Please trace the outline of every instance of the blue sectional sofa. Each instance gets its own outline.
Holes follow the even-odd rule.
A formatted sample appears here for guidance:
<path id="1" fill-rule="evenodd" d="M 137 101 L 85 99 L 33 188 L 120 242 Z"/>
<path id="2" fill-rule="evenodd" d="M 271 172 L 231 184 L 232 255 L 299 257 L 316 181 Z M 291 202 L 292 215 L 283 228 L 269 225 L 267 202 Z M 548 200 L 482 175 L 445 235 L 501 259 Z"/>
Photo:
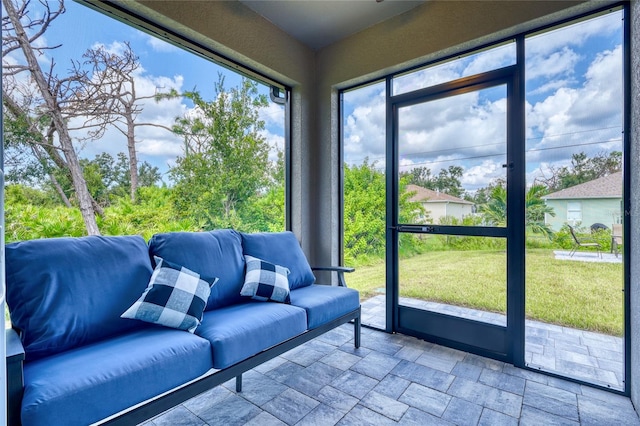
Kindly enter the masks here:
<path id="1" fill-rule="evenodd" d="M 133 424 L 141 422 L 232 378 L 236 378 L 236 390 L 241 391 L 242 373 L 337 326 L 354 320 L 354 345 L 360 346 L 360 305 L 358 292 L 345 286 L 318 285 L 295 236 L 291 232 L 242 234 L 232 230 L 217 230 L 209 232 L 156 234 L 148 243 L 138 236 L 63 238 L 36 240 L 9 244 L 5 247 L 7 296 L 13 330 L 7 330 L 7 356 L 9 424 L 38 425 Z M 188 287 L 189 303 L 183 303 L 181 298 Z M 341 273 L 350 270 L 338 267 L 329 269 Z"/>

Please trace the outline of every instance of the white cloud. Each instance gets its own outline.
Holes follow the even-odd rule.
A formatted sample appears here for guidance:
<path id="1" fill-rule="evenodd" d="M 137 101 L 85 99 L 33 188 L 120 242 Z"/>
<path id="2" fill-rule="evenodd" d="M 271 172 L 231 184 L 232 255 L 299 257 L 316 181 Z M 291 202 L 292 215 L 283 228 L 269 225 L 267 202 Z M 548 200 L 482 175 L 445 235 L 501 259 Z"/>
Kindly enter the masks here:
<path id="1" fill-rule="evenodd" d="M 623 90 L 621 72 L 622 46 L 590 55 L 590 63 L 583 75 L 575 75 L 579 60 L 587 59 L 588 49 L 574 50 L 562 45 L 561 49 L 534 58 L 530 73 L 544 83 L 529 95 L 549 95 L 533 104 L 526 103 L 527 125 L 527 182 L 532 183 L 536 176 L 548 175 L 551 167 L 561 167 L 570 163 L 571 155 L 583 151 L 589 156 L 622 149 L 621 134 Z M 429 167 L 434 175 L 452 165 L 462 165 L 465 169 L 462 181 L 464 188 L 471 191 L 487 185 L 496 178 L 506 176 L 502 164 L 506 162 L 505 152 L 506 102 L 504 96 L 491 96 L 486 100 L 475 92 L 400 109 L 399 114 L 399 137 L 400 169 L 406 171 L 418 166 Z M 350 164 L 361 164 L 366 156 L 384 166 L 385 156 L 385 110 L 383 85 L 377 85 L 375 90 L 370 87 L 344 95 L 348 110 L 353 109 L 352 113 L 345 117 L 345 161 Z M 451 66 L 441 68 L 430 75 L 425 72 L 403 77 L 399 88 L 425 87 L 430 82 L 456 74 L 456 70 Z M 580 28 L 573 45 L 583 43 L 596 24 Z M 602 20 L 596 26 L 604 25 Z"/>
<path id="2" fill-rule="evenodd" d="M 370 163 L 380 160 L 384 160 L 385 152 L 385 109 L 384 98 L 377 95 L 374 98 L 370 99 L 369 103 L 360 105 L 355 108 L 352 114 L 347 117 L 345 125 L 345 141 L 344 146 L 345 150 L 344 155 L 345 161 L 350 164 L 361 164 L 365 158 L 368 158 Z"/>
<path id="3" fill-rule="evenodd" d="M 610 142 L 620 138 L 623 91 L 621 78 L 622 48 L 618 46 L 613 50 L 599 53 L 588 68 L 583 84 L 577 88 L 562 87 L 552 95 L 533 105 L 527 117 L 528 124 L 536 133 L 541 135 L 538 143 L 529 144 L 536 150 L 529 154 L 530 161 L 550 162 L 570 158 L 571 154 L 583 151 L 589 156 L 614 149 L 622 150 L 621 141 Z"/>
<path id="4" fill-rule="evenodd" d="M 151 47 L 154 52 L 166 53 L 175 52 L 179 51 L 180 49 L 174 45 L 163 40 L 159 38 L 149 35 L 147 35 L 147 39 L 146 44 Z"/>
<path id="5" fill-rule="evenodd" d="M 466 188 L 476 189 L 487 186 L 487 183 L 495 180 L 499 178 L 505 178 L 506 174 L 501 162 L 497 162 L 490 160 L 484 160 L 478 165 L 473 166 L 466 170 L 461 180 L 462 184 Z"/>
<path id="6" fill-rule="evenodd" d="M 260 108 L 258 112 L 259 114 L 259 119 L 265 122 L 266 127 L 270 127 L 273 126 L 279 129 L 284 130 L 284 106 L 276 104 L 275 102 L 269 102 L 268 107 Z"/>
<path id="7" fill-rule="evenodd" d="M 535 55 L 547 56 L 551 53 L 568 46 L 579 47 L 584 47 L 587 43 L 594 35 L 603 36 L 610 36 L 619 30 L 621 17 L 621 13 L 611 13 L 592 19 L 582 21 L 573 25 L 561 27 L 553 31 L 541 33 L 541 34 L 527 38 L 527 55 Z"/>
<path id="8" fill-rule="evenodd" d="M 527 80 L 530 80 L 541 77 L 549 78 L 557 76 L 563 76 L 570 77 L 573 73 L 575 66 L 581 58 L 576 52 L 569 47 L 565 46 L 560 50 L 552 52 L 548 54 L 533 54 L 527 57 L 526 71 L 525 72 Z"/>

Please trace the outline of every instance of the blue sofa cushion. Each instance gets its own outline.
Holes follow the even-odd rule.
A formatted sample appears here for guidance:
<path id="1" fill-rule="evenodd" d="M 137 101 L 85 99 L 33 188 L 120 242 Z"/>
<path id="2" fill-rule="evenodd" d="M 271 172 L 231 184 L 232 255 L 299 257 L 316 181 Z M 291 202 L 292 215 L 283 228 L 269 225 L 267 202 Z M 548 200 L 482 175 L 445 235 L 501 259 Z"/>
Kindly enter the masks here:
<path id="1" fill-rule="evenodd" d="M 152 274 L 145 241 L 140 236 L 120 236 L 108 237 L 91 236 L 79 238 L 59 238 L 35 240 L 9 244 L 5 248 L 6 260 L 7 301 L 11 314 L 12 324 L 22 331 L 22 338 L 27 360 L 33 360 L 103 339 L 109 336 L 142 326 L 141 322 L 120 318 L 120 314 L 135 301 L 146 287 Z"/>
<path id="2" fill-rule="evenodd" d="M 330 321 L 355 310 L 360 306 L 359 293 L 357 290 L 345 287 L 318 285 L 313 285 L 298 289 L 291 292 L 291 304 L 305 309 L 307 313 L 308 325 L 308 329 L 313 329 Z"/>
<path id="3" fill-rule="evenodd" d="M 156 255 L 155 259 L 156 265 L 148 286 L 138 300 L 126 311 L 121 316 L 125 318 L 130 318 L 187 331 L 193 333 L 201 322 L 203 313 L 209 296 L 211 286 L 215 284 L 218 278 L 203 278 L 199 274 L 181 266 L 164 260 Z"/>
<path id="4" fill-rule="evenodd" d="M 306 331 L 307 321 L 305 310 L 294 306 L 278 303 L 265 303 L 253 301 L 205 312 L 201 327 L 196 328 L 196 334 L 208 340 L 212 346 L 214 368 L 220 369 L 225 368 Z"/>
<path id="5" fill-rule="evenodd" d="M 89 345 L 26 364 L 24 368 L 25 389 L 22 408 L 22 422 L 23 426 L 36 425 L 87 425 L 176 387 L 205 373 L 212 368 L 211 348 L 208 342 L 192 334 L 155 326 L 150 326 L 142 330 L 135 330 L 124 335 Z"/>
<path id="6" fill-rule="evenodd" d="M 242 234 L 242 244 L 244 254 L 265 260 L 271 263 L 283 266 L 290 270 L 289 278 L 289 285 L 291 290 L 313 284 L 315 282 L 315 278 L 306 258 L 295 235 L 291 231 L 276 233 L 262 233 Z"/>
<path id="7" fill-rule="evenodd" d="M 205 310 L 209 310 L 244 301 L 240 294 L 244 279 L 244 271 L 245 265 L 242 250 L 242 242 L 240 234 L 233 230 L 216 230 L 207 232 L 180 232 L 157 234 L 152 237 L 149 242 L 149 252 L 151 257 L 157 256 L 174 263 L 181 265 L 206 277 L 216 277 L 220 280 L 212 288 Z"/>
<path id="8" fill-rule="evenodd" d="M 290 304 L 290 291 L 287 276 L 290 273 L 288 269 L 254 257 L 245 255 L 246 268 L 245 279 L 241 292 L 241 296 L 247 296 L 260 301 L 271 301 Z"/>

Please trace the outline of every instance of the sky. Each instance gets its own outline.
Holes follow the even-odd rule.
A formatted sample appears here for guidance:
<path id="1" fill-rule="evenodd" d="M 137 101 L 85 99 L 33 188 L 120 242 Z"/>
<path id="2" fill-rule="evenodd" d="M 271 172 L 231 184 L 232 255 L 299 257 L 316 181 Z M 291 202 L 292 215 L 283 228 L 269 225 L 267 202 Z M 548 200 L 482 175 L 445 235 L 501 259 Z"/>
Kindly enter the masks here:
<path id="1" fill-rule="evenodd" d="M 622 12 L 619 11 L 528 38 L 526 42 L 526 120 L 527 180 L 530 184 L 541 177 L 550 175 L 550 169 L 568 165 L 572 154 L 584 151 L 590 156 L 622 149 Z M 400 116 L 400 163 L 402 172 L 420 166 L 430 168 L 434 175 L 453 164 L 464 168 L 463 188 L 472 193 L 505 175 L 506 100 L 504 86 L 402 109 Z M 237 86 L 241 80 L 238 74 L 77 3 L 66 1 L 67 12 L 53 23 L 40 43 L 44 45 L 61 45 L 40 58 L 45 70 L 54 59 L 57 74 L 65 75 L 73 60 L 80 60 L 87 49 L 101 45 L 113 52 L 121 53 L 125 42 L 129 42 L 142 65 L 135 77 L 137 94 L 150 95 L 159 90 L 199 90 L 207 100 L 214 96 L 213 86 L 221 72 L 228 87 Z M 366 158 L 383 170 L 385 165 L 385 87 L 383 82 L 346 92 L 344 96 L 344 157 L 347 164 L 360 164 Z M 511 43 L 490 50 L 394 78 L 393 91 L 398 94 L 495 69 L 515 63 L 515 44 Z M 182 141 L 170 132 L 156 127 L 140 127 L 136 136 L 139 159 L 160 168 L 165 182 L 170 183 L 166 172 L 183 152 Z M 170 125 L 192 107 L 184 99 L 174 99 L 161 102 L 145 101 L 140 121 Z M 271 103 L 259 113 L 266 125 L 264 136 L 272 147 L 271 158 L 276 159 L 276 150 L 284 147 L 284 107 Z M 114 155 L 126 151 L 126 142 L 119 132 L 111 130 L 99 140 L 78 144 L 79 156 L 91 159 L 103 151 Z M 261 92 L 268 95 L 268 87 L 260 85 Z"/>
<path id="2" fill-rule="evenodd" d="M 570 165 L 571 155 L 582 152 L 590 156 L 622 150 L 622 124 L 623 98 L 622 75 L 622 12 L 620 11 L 530 37 L 525 41 L 526 97 L 526 169 L 528 185 L 550 175 L 550 169 Z M 462 186 L 470 194 L 507 175 L 502 165 L 506 160 L 506 87 L 500 86 L 399 109 L 399 163 L 401 171 L 408 171 L 416 167 L 428 167 L 434 175 L 452 165 L 463 166 Z M 360 164 L 366 159 L 380 170 L 385 169 L 385 83 L 381 82 L 344 93 L 344 160 L 349 165 Z M 486 51 L 393 78 L 393 94 L 400 94 L 515 64 L 515 44 L 511 43 Z"/>
<path id="3" fill-rule="evenodd" d="M 239 74 L 152 36 L 75 2 L 68 0 L 65 4 L 66 12 L 55 20 L 38 43 L 42 46 L 61 45 L 56 49 L 50 50 L 39 59 L 43 69 L 48 71 L 51 61 L 55 61 L 55 73 L 61 76 L 66 75 L 72 64 L 71 60 L 79 61 L 87 50 L 101 45 L 111 52 L 122 53 L 126 42 L 130 44 L 141 65 L 135 76 L 136 93 L 140 96 L 152 95 L 158 91 L 174 89 L 178 92 L 197 89 L 205 99 L 211 100 L 215 94 L 214 87 L 220 73 L 224 75 L 226 88 L 238 86 L 242 80 Z M 165 183 L 171 183 L 167 173 L 177 157 L 183 154 L 183 145 L 181 139 L 164 129 L 148 126 L 137 127 L 136 141 L 139 161 L 146 161 L 160 169 Z M 177 117 L 181 117 L 193 107 L 184 99 L 173 99 L 157 103 L 153 100 L 143 101 L 143 109 L 138 122 L 156 123 L 171 127 Z M 270 101 L 269 106 L 260 110 L 260 117 L 265 123 L 264 136 L 272 148 L 270 157 L 274 161 L 277 157 L 277 150 L 284 149 L 284 108 Z M 77 144 L 80 157 L 92 159 L 99 153 L 106 152 L 115 157 L 120 152 L 127 152 L 126 138 L 120 133 L 111 128 L 101 139 Z M 268 87 L 260 83 L 259 92 L 268 96 Z M 83 136 L 84 132 L 76 132 L 75 136 Z M 32 3 L 35 11 L 37 3 Z"/>

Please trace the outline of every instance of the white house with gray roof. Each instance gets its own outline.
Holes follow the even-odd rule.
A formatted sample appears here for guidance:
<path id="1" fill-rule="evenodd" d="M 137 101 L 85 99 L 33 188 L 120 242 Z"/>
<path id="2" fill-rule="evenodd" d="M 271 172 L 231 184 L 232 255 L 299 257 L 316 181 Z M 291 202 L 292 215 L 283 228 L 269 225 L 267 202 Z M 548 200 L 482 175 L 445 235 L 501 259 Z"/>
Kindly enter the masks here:
<path id="1" fill-rule="evenodd" d="M 431 218 L 433 223 L 441 223 L 441 220 L 446 217 L 452 217 L 461 221 L 464 217 L 472 214 L 473 203 L 442 192 L 435 191 L 416 185 L 411 184 L 406 187 L 406 193 L 414 193 L 409 199 L 414 202 L 419 202 Z"/>
<path id="2" fill-rule="evenodd" d="M 546 215 L 545 221 L 554 231 L 558 231 L 565 224 L 587 228 L 596 223 L 605 224 L 610 230 L 613 223 L 621 223 L 622 217 L 622 193 L 623 189 L 622 172 L 619 172 L 561 190 L 542 197 L 548 206 L 553 208 L 556 216 Z"/>

